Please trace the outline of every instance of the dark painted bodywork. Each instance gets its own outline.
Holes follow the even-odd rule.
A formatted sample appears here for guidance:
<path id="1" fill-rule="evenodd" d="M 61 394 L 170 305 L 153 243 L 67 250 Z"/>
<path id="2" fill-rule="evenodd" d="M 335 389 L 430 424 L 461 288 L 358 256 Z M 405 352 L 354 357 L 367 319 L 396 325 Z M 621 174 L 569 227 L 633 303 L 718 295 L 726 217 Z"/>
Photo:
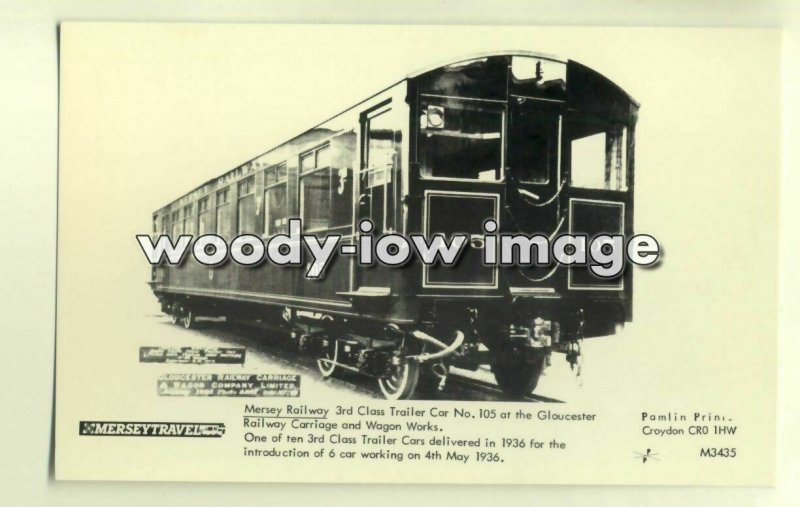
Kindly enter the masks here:
<path id="1" fill-rule="evenodd" d="M 231 262 L 211 269 L 188 259 L 180 267 L 160 266 L 153 269 L 151 287 L 162 302 L 185 298 L 208 313 L 268 314 L 287 307 L 352 319 L 403 324 L 463 321 L 468 313 L 480 315 L 483 332 L 514 322 L 526 323 L 536 316 L 561 321 L 565 335 L 578 332 L 569 322 L 586 321 L 581 331 L 586 336 L 609 334 L 615 325 L 632 319 L 632 273 L 629 268 L 619 280 L 603 281 L 575 268 L 493 268 L 480 265 L 481 224 L 489 217 L 499 221 L 501 232 L 554 235 L 566 232 L 633 234 L 635 129 L 638 104 L 610 80 L 580 64 L 527 53 L 488 56 L 457 62 L 411 76 L 316 127 L 206 183 L 154 213 L 154 234 L 173 231 L 173 216 L 193 223 L 193 231 L 199 231 L 198 202 L 206 198 L 205 233 L 218 231 L 216 198 L 227 187 L 230 213 L 220 215 L 234 232 L 243 219 L 238 212 L 240 182 L 252 177 L 253 207 L 255 219 L 246 221 L 267 240 L 264 200 L 269 168 L 286 163 L 286 217 L 302 217 L 300 158 L 322 145 L 330 146 L 330 165 L 344 191 L 331 196 L 331 202 L 350 206 L 351 219 L 340 227 L 333 223 L 317 233 L 341 233 L 344 242 L 353 242 L 357 220 L 368 217 L 380 223 L 377 232 L 470 233 L 476 238 L 457 266 L 425 268 L 415 261 L 402 268 L 360 267 L 349 257 L 337 256 L 322 280 L 307 280 L 303 269 L 262 265 L 251 269 Z M 517 126 L 531 118 L 556 122 L 561 133 L 572 117 L 594 118 L 626 128 L 623 189 L 585 188 L 571 185 L 570 151 L 563 136 L 552 150 L 557 160 L 545 182 L 525 182 L 514 163 L 525 158 L 524 137 L 515 136 Z M 421 115 L 435 102 L 449 112 L 465 105 L 502 116 L 502 165 L 493 179 L 429 178 L 421 152 Z M 369 142 L 365 129 L 385 108 L 391 108 L 393 130 L 383 142 L 395 144 L 388 173 L 379 174 L 366 153 Z M 533 66 L 529 78 L 514 75 L 515 58 Z M 191 214 L 183 215 L 188 204 L 193 207 Z M 466 156 L 462 162 L 466 167 L 472 160 Z"/>

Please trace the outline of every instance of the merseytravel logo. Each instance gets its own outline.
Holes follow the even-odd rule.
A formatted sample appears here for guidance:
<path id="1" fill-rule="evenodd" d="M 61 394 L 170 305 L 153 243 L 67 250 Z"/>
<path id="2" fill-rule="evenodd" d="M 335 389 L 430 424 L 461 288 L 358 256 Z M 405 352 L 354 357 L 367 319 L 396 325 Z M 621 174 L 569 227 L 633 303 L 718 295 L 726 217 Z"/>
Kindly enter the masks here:
<path id="1" fill-rule="evenodd" d="M 107 421 L 81 421 L 79 425 L 79 434 L 85 436 L 123 436 L 146 437 L 184 437 L 217 438 L 222 437 L 225 432 L 225 425 L 221 423 L 158 422 L 129 422 Z"/>

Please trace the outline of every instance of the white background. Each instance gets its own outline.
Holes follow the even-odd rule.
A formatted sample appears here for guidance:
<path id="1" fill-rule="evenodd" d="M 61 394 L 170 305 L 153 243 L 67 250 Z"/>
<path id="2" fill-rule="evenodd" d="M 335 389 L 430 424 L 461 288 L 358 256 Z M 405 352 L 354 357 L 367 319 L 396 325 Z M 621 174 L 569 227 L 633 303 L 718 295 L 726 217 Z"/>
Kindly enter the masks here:
<path id="1" fill-rule="evenodd" d="M 0 439 L 0 503 L 7 505 L 85 505 L 113 502 L 118 505 L 162 504 L 239 505 L 250 503 L 361 503 L 367 500 L 400 505 L 428 500 L 437 503 L 540 503 L 612 505 L 632 503 L 672 505 L 689 501 L 709 505 L 793 505 L 791 480 L 799 476 L 798 437 L 789 430 L 798 427 L 797 396 L 788 386 L 797 384 L 796 367 L 788 360 L 781 361 L 782 387 L 779 432 L 779 485 L 778 489 L 529 487 L 481 488 L 470 487 L 310 486 L 223 484 L 142 484 L 54 483 L 50 478 L 54 308 L 58 84 L 56 23 L 65 20 L 287 22 L 449 23 L 583 25 L 784 26 L 784 173 L 782 189 L 783 266 L 788 270 L 782 275 L 782 308 L 798 308 L 798 293 L 788 291 L 800 278 L 791 255 L 800 245 L 788 232 L 799 230 L 794 194 L 798 190 L 797 157 L 798 70 L 798 10 L 785 2 L 693 2 L 690 8 L 664 7 L 658 2 L 602 2 L 589 9 L 589 2 L 510 2 L 505 4 L 440 2 L 415 9 L 371 3 L 360 7 L 354 2 L 306 2 L 303 6 L 263 2 L 230 2 L 223 11 L 219 2 L 135 2 L 111 4 L 77 2 L 13 2 L 0 6 L 0 161 L 5 183 L 0 201 L 6 242 L 2 275 L 2 333 L 0 419 L 3 423 Z M 782 358 L 797 357 L 800 348 L 793 339 L 799 329 L 791 311 L 783 313 Z"/>

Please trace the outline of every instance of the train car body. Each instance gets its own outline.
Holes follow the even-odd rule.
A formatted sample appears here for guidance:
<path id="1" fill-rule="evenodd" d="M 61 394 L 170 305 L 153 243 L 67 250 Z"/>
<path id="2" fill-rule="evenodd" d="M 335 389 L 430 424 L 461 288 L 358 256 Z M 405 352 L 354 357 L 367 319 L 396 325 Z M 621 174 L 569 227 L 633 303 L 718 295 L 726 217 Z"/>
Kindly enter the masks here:
<path id="1" fill-rule="evenodd" d="M 584 268 L 483 266 L 480 253 L 484 245 L 484 220 L 495 219 L 502 232 L 541 233 L 551 238 L 564 232 L 633 234 L 634 143 L 638 104 L 613 82 L 581 64 L 526 51 L 474 57 L 415 73 L 328 120 L 191 191 L 153 214 L 154 235 L 214 234 L 227 238 L 252 233 L 265 239 L 287 232 L 288 219 L 301 217 L 305 234 L 340 234 L 344 245 L 356 241 L 359 221 L 369 218 L 375 226 L 373 234 L 470 234 L 471 241 L 455 267 L 429 266 L 413 261 L 402 268 L 359 265 L 353 257 L 337 256 L 319 281 L 305 278 L 305 269 L 270 265 L 247 267 L 231 262 L 213 269 L 190 259 L 178 266 L 154 266 L 150 283 L 164 310 L 188 326 L 200 314 L 272 320 L 287 328 L 301 347 L 317 355 L 323 376 L 344 368 L 375 376 L 387 398 L 405 398 L 426 384 L 443 384 L 450 365 L 468 369 L 490 363 L 500 386 L 512 396 L 531 392 L 552 351 L 565 353 L 571 362 L 577 361 L 579 339 L 612 334 L 616 326 L 632 319 L 632 271 L 612 280 L 597 279 Z"/>

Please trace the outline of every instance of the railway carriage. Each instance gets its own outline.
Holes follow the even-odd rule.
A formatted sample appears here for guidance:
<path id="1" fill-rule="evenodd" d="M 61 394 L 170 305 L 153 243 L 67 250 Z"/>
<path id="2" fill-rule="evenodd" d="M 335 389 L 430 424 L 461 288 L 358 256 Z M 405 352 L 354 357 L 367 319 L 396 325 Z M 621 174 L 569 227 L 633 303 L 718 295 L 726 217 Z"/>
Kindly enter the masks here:
<path id="1" fill-rule="evenodd" d="M 409 398 L 419 391 L 443 386 L 450 367 L 473 369 L 489 364 L 500 387 L 512 397 L 531 393 L 553 352 L 564 353 L 571 363 L 578 362 L 580 339 L 612 334 L 617 326 L 632 319 L 632 271 L 610 280 L 594 277 L 585 267 L 547 266 L 484 266 L 480 250 L 485 246 L 484 221 L 494 219 L 502 232 L 555 235 L 572 232 L 633 234 L 634 142 L 638 104 L 618 86 L 596 72 L 576 62 L 524 51 L 472 57 L 415 73 L 328 120 L 191 191 L 153 213 L 154 235 L 214 234 L 230 239 L 239 234 L 256 234 L 267 240 L 287 232 L 290 217 L 302 218 L 304 234 L 341 234 L 343 244 L 355 244 L 359 222 L 368 218 L 374 225 L 373 234 L 469 234 L 470 240 L 456 266 L 426 265 L 414 260 L 402 268 L 360 265 L 351 256 L 337 255 L 321 280 L 306 279 L 304 269 L 265 264 L 250 268 L 232 262 L 209 268 L 190 258 L 178 266 L 160 265 L 152 269 L 150 284 L 164 311 L 189 328 L 198 316 L 258 319 L 285 328 L 300 348 L 316 356 L 323 377 L 348 369 L 374 377 L 387 399 Z"/>

